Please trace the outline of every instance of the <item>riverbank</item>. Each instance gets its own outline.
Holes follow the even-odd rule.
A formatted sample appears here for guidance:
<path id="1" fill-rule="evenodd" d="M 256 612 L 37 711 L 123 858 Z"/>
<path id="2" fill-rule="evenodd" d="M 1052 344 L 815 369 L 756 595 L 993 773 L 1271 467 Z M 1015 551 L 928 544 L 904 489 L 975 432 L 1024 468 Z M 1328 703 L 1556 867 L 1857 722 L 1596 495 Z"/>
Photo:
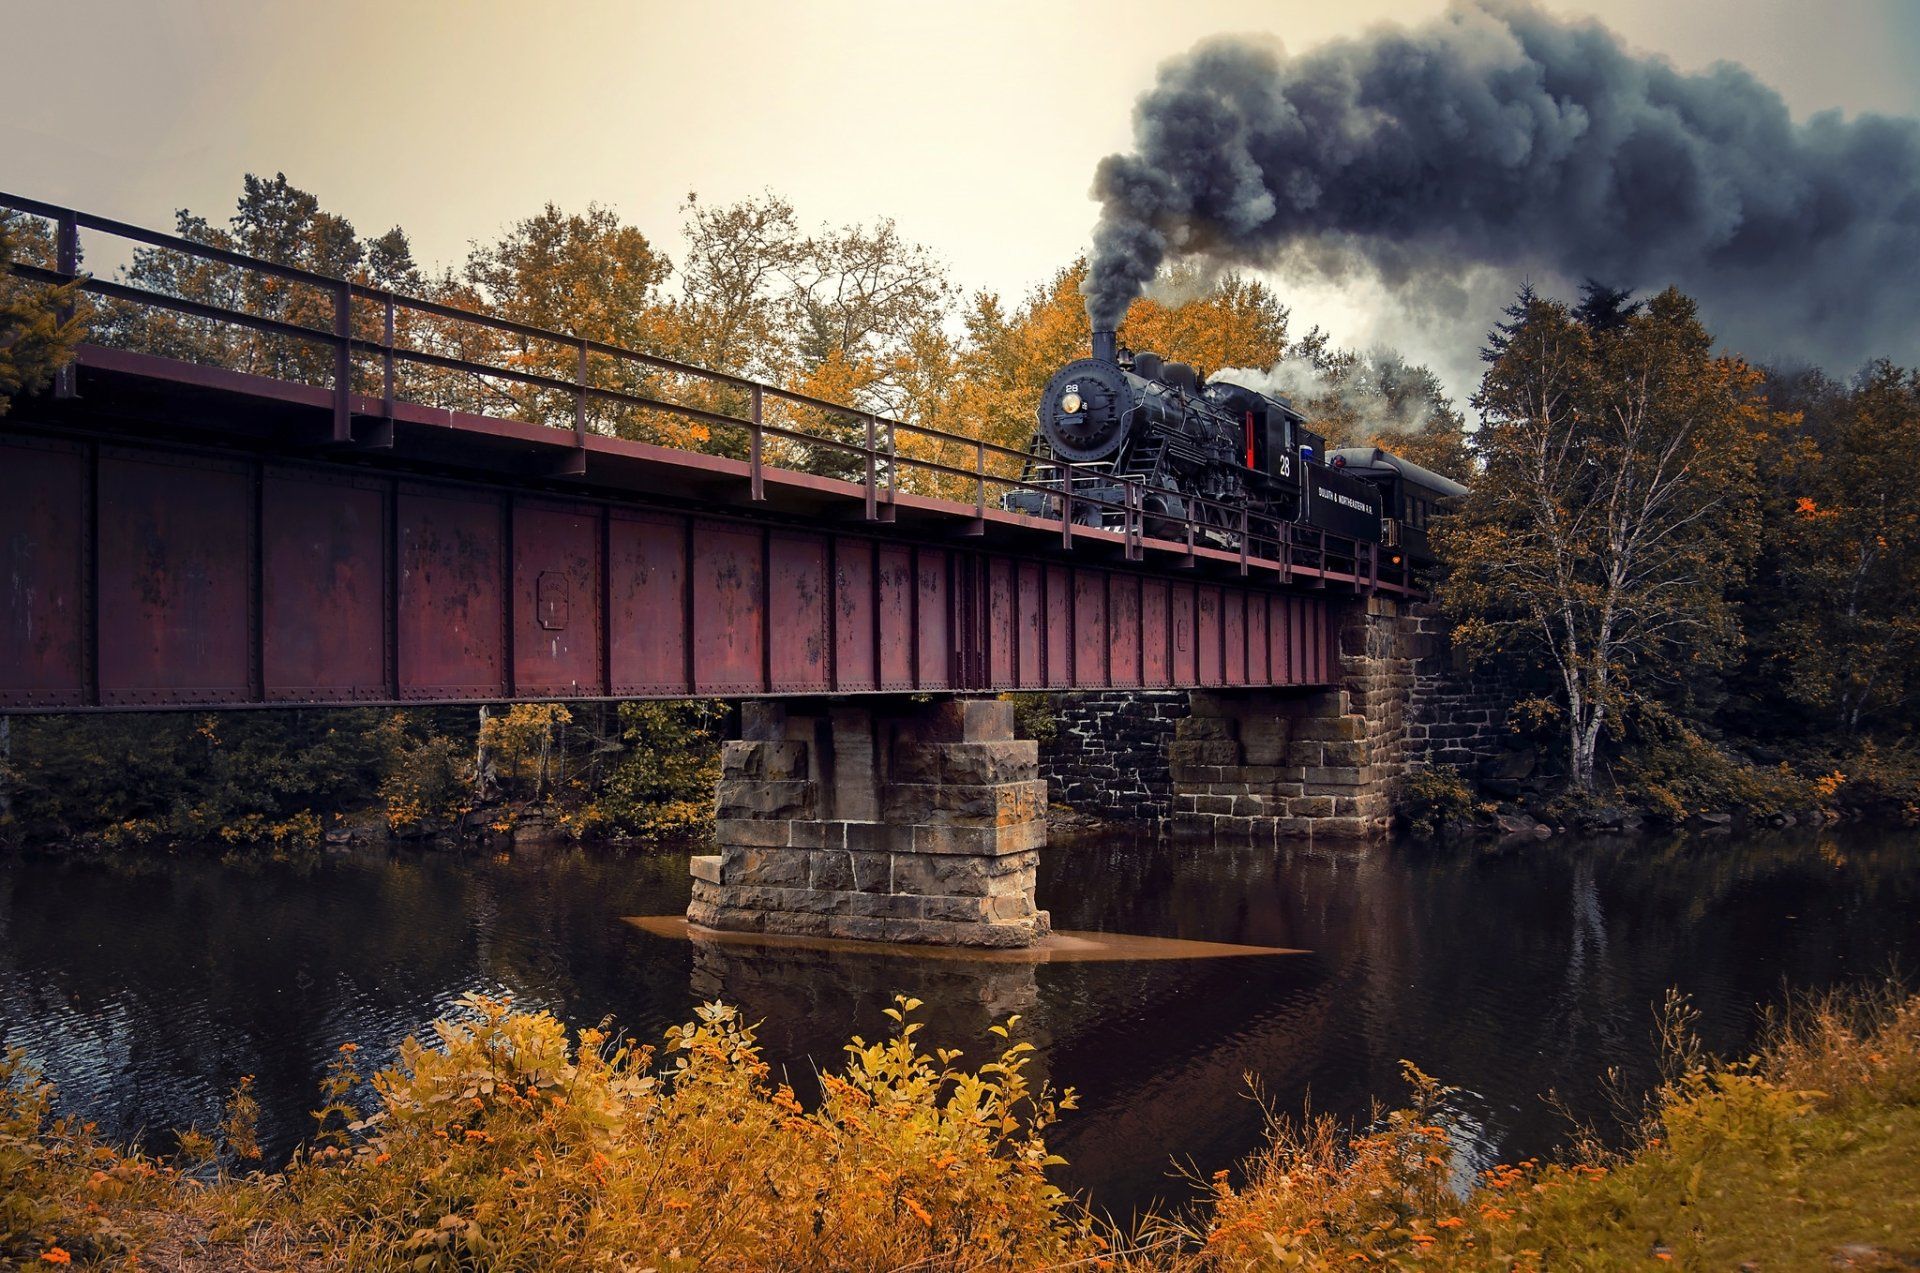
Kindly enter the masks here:
<path id="1" fill-rule="evenodd" d="M 1099 835 L 1062 836 L 1042 858 L 1038 891 L 1062 928 L 1308 950 L 1282 958 L 1030 966 L 954 964 L 901 950 L 859 956 L 769 952 L 652 937 L 620 917 L 684 912 L 688 878 L 684 854 L 602 852 L 563 844 L 508 853 L 352 848 L 280 861 L 188 855 L 0 855 L 0 1041 L 23 1048 L 106 1140 L 171 1153 L 170 1127 L 216 1125 L 223 1094 L 251 1073 L 267 1161 L 278 1164 L 311 1135 L 314 1088 L 339 1041 L 357 1040 L 371 1069 L 394 1065 L 393 1041 L 428 1030 L 464 990 L 480 987 L 585 1026 L 609 1017 L 645 1040 L 684 1020 L 690 1003 L 723 999 L 759 1024 L 768 1060 L 811 1099 L 815 1072 L 838 1065 L 850 1035 L 883 1036 L 894 992 L 926 999 L 929 1042 L 977 1053 L 990 1021 L 1018 1012 L 1047 1077 L 1088 1097 L 1048 1140 L 1068 1161 L 1057 1182 L 1123 1219 L 1185 1201 L 1191 1190 L 1168 1172 L 1175 1159 L 1207 1175 L 1260 1147 L 1262 1112 L 1246 1095 L 1249 1072 L 1277 1105 L 1363 1122 L 1374 1098 L 1401 1090 L 1395 1062 L 1408 1056 L 1462 1089 L 1451 1100 L 1465 1172 L 1557 1150 L 1568 1126 L 1547 1091 L 1582 1121 L 1610 1117 L 1607 1070 L 1637 1094 L 1658 1082 L 1648 1009 L 1672 985 L 1696 997 L 1708 1047 L 1739 1056 L 1758 1046 L 1758 1011 L 1789 987 L 1829 988 L 1920 964 L 1920 861 L 1910 837 L 1845 824 L 1827 830 L 1641 839 L 1613 836 L 1488 853 L 1482 845 L 1385 845 L 1363 853 Z"/>
<path id="2" fill-rule="evenodd" d="M 1920 1257 L 1920 999 L 1887 994 L 1803 1003 L 1755 1058 L 1727 1066 L 1701 1055 L 1681 1000 L 1663 1017 L 1669 1075 L 1617 1153 L 1589 1140 L 1565 1164 L 1498 1166 L 1460 1189 L 1443 1087 L 1408 1066 L 1412 1101 L 1354 1135 L 1327 1119 L 1277 1120 L 1238 1184 L 1221 1171 L 1189 1219 L 1110 1229 L 1049 1182 L 1048 1126 L 1073 1102 L 1032 1079 L 1032 1047 L 1005 1030 L 997 1059 L 971 1072 L 916 1044 L 918 1001 L 896 999 L 891 1040 L 854 1044 L 811 1110 L 768 1070 L 750 1028 L 730 1009 L 712 1004 L 650 1048 L 591 1029 L 570 1037 L 554 1018 L 474 996 L 428 1047 L 409 1044 L 394 1072 L 364 1076 L 355 1045 L 343 1044 L 323 1089 L 317 1133 L 282 1172 L 259 1172 L 249 1085 L 236 1088 L 217 1132 L 182 1134 L 177 1153 L 158 1159 L 101 1145 L 83 1123 L 51 1116 L 53 1092 L 11 1059 L 0 1104 L 0 1254 L 26 1267 L 155 1265 L 183 1269 L 549 1268 L 572 1263 L 664 1268 L 1126 1268 L 1140 1271 L 1433 1266 L 1447 1268 L 1909 1268 Z"/>

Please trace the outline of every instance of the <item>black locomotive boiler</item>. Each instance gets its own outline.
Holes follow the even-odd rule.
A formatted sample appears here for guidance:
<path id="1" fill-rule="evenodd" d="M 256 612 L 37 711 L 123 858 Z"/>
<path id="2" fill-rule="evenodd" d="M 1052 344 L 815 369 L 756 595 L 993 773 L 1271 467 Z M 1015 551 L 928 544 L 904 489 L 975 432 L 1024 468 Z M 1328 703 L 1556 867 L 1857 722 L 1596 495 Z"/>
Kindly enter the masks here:
<path id="1" fill-rule="evenodd" d="M 1184 539 L 1191 521 L 1197 541 L 1234 549 L 1247 534 L 1261 550 L 1277 547 L 1279 535 L 1290 535 L 1297 547 L 1313 551 L 1330 535 L 1353 552 L 1372 545 L 1398 545 L 1400 507 L 1424 478 L 1448 487 L 1421 491 L 1429 503 L 1465 489 L 1423 469 L 1413 473 L 1384 464 L 1326 463 L 1325 440 L 1289 402 L 1233 383 L 1202 383 L 1192 366 L 1118 348 L 1114 332 L 1095 332 L 1091 356 L 1066 364 L 1049 380 L 1037 407 L 1037 429 L 1026 480 L 1041 489 L 1015 489 L 1002 500 L 1008 510 L 1057 519 L 1068 504 L 1075 523 L 1121 530 L 1132 515 L 1129 500 L 1137 497 L 1142 528 L 1150 538 Z M 1420 534 L 1414 564 L 1424 564 L 1425 534 Z"/>

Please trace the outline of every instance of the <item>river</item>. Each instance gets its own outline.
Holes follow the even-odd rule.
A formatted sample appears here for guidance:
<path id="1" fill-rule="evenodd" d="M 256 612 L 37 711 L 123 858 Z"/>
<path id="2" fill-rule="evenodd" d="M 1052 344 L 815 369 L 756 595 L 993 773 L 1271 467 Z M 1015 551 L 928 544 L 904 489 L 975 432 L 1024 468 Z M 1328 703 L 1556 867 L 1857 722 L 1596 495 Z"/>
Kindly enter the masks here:
<path id="1" fill-rule="evenodd" d="M 850 1033 L 880 1034 L 895 990 L 927 1000 L 928 1038 L 984 1060 L 986 1024 L 1017 1011 L 1045 1076 L 1082 1094 L 1050 1140 L 1070 1162 L 1060 1180 L 1118 1214 L 1192 1195 L 1176 1165 L 1204 1177 L 1258 1145 L 1262 1121 L 1248 1079 L 1278 1108 L 1364 1117 L 1372 1100 L 1397 1097 L 1402 1057 L 1459 1089 L 1450 1102 L 1463 1171 L 1551 1151 L 1569 1131 L 1564 1113 L 1604 1123 L 1611 1109 L 1603 1074 L 1615 1067 L 1630 1090 L 1653 1081 L 1653 1008 L 1670 985 L 1691 995 L 1709 1048 L 1736 1054 L 1754 1042 L 1763 1011 L 1788 993 L 1911 972 L 1920 960 L 1920 838 L 1910 832 L 1840 829 L 1651 840 L 1551 841 L 1503 851 L 1397 845 L 1368 851 L 1262 850 L 1098 836 L 1045 850 L 1038 893 L 1058 927 L 1298 948 L 1284 956 L 1144 962 L 1008 964 L 700 945 L 649 935 L 621 917 L 678 913 L 688 900 L 685 858 L 552 849 L 492 857 L 413 852 L 333 854 L 315 863 L 234 865 L 188 857 L 89 863 L 36 854 L 0 861 L 0 1038 L 46 1069 L 68 1109 L 85 1112 L 111 1136 L 164 1145 L 163 1129 L 217 1121 L 222 1094 L 243 1074 L 256 1075 L 264 1137 L 276 1162 L 306 1133 L 319 1075 L 343 1040 L 361 1043 L 377 1061 L 472 989 L 506 993 L 581 1025 L 609 1016 L 644 1039 L 689 1016 L 695 999 L 728 998 L 759 1020 L 769 1056 L 807 1087 L 813 1067 L 835 1065 Z"/>

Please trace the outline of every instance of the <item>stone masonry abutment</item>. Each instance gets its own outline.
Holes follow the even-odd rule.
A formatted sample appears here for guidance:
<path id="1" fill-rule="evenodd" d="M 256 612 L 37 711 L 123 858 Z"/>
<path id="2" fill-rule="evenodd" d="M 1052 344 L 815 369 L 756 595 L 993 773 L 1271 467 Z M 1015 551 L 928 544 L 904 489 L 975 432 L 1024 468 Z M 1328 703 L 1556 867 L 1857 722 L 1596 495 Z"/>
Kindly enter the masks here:
<path id="1" fill-rule="evenodd" d="M 1055 736 L 1042 749 L 1041 763 L 1053 800 L 1110 818 L 1139 823 L 1169 822 L 1176 832 L 1247 837 L 1371 837 L 1387 829 L 1393 781 L 1413 767 L 1449 763 L 1471 772 L 1501 757 L 1510 741 L 1505 717 L 1515 691 L 1509 681 L 1454 665 L 1442 618 L 1430 603 L 1357 598 L 1337 611 L 1338 684 L 1315 690 L 1106 691 L 1054 696 Z"/>
<path id="2" fill-rule="evenodd" d="M 725 743 L 717 809 L 718 854 L 694 858 L 690 923 L 712 929 L 880 941 L 1004 947 L 1029 946 L 1048 933 L 1048 915 L 1034 907 L 1036 865 L 1046 834 L 1046 784 L 1038 776 L 1037 743 L 1015 739 L 1010 701 L 951 699 L 932 702 L 881 700 L 824 704 L 751 702 L 742 707 L 742 739 Z"/>

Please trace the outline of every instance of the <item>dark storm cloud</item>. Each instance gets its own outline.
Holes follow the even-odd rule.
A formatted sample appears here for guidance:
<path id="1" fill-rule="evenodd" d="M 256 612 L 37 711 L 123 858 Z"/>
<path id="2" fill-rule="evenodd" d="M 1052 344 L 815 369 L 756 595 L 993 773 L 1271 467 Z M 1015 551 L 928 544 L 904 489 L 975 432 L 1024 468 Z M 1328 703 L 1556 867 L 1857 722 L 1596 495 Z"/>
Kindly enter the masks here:
<path id="1" fill-rule="evenodd" d="M 1187 256 L 1213 265 L 1298 263 L 1331 274 L 1362 265 L 1416 298 L 1442 296 L 1467 269 L 1488 266 L 1651 289 L 1675 282 L 1701 299 L 1709 321 L 1748 352 L 1855 359 L 1880 353 L 1911 358 L 1920 320 L 1920 122 L 1824 113 L 1796 123 L 1778 93 L 1733 63 L 1685 74 L 1663 60 L 1634 54 L 1598 22 L 1564 20 L 1525 3 L 1481 0 L 1416 29 L 1386 28 L 1289 58 L 1277 43 L 1227 37 L 1207 42 L 1169 63 L 1136 108 L 1134 152 L 1103 160 L 1094 187 L 1103 205 L 1086 292 L 1095 327 L 1114 326 L 1164 259 Z"/>

